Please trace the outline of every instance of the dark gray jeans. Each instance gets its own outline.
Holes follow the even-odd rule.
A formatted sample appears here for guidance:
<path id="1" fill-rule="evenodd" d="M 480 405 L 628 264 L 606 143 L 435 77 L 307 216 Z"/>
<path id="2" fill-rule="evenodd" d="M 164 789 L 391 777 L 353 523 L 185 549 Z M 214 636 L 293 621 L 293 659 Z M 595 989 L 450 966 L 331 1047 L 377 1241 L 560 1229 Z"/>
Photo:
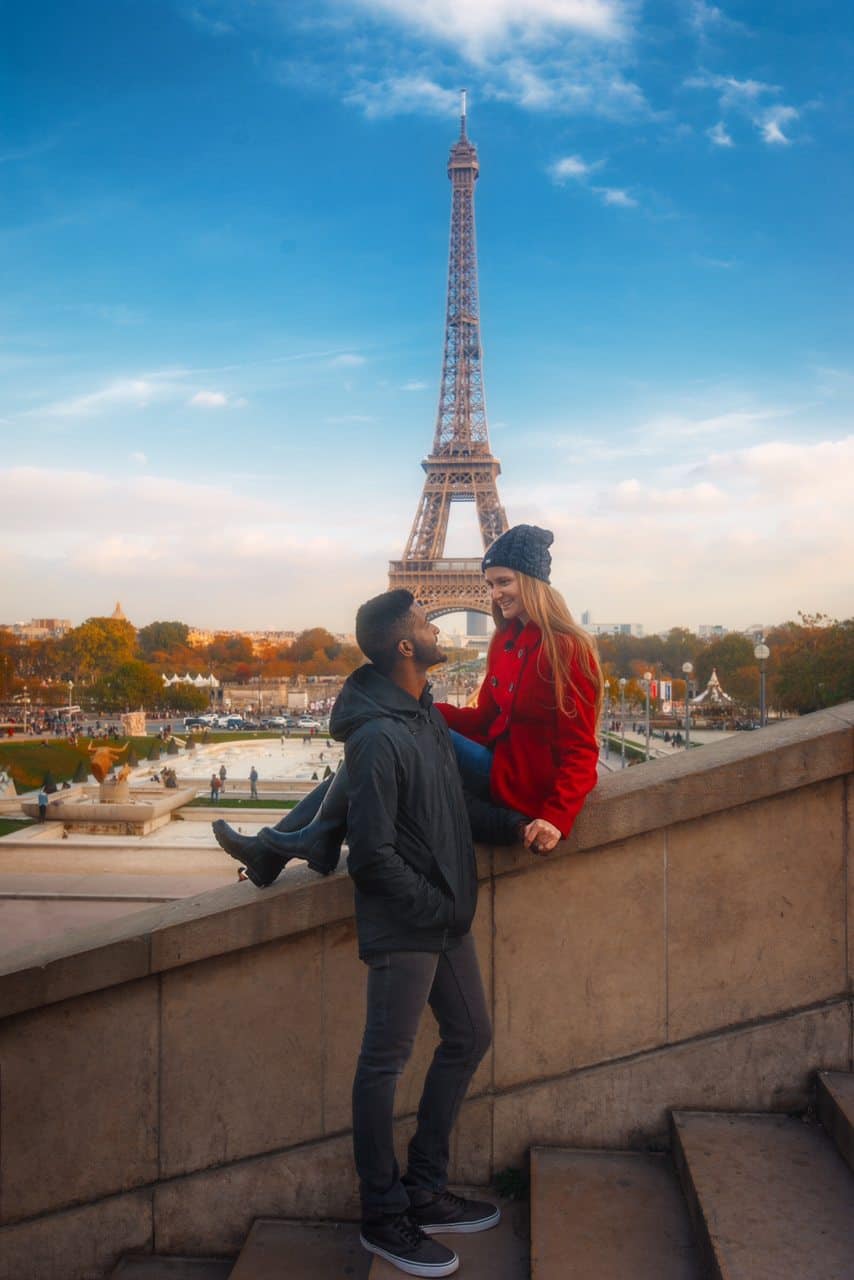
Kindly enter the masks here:
<path id="1" fill-rule="evenodd" d="M 473 938 L 468 933 L 454 949 L 441 953 L 394 951 L 369 959 L 366 1027 L 353 1086 L 353 1143 L 365 1220 L 404 1211 L 410 1206 L 410 1190 L 442 1191 L 446 1186 L 450 1134 L 471 1078 L 491 1043 L 491 1027 Z M 393 1109 L 397 1082 L 410 1056 L 424 1007 L 428 1002 L 439 1026 L 440 1041 L 428 1071 L 418 1111 L 416 1131 L 408 1147 L 408 1169 L 402 1180 L 393 1147 Z"/>

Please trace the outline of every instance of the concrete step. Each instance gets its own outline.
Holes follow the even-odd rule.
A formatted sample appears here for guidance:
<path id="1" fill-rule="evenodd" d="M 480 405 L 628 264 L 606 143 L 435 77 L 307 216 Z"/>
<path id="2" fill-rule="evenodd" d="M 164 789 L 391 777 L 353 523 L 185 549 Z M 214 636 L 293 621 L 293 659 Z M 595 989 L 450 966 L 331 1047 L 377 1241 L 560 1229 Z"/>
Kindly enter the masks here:
<path id="1" fill-rule="evenodd" d="M 531 1150 L 531 1280 L 697 1280 L 700 1271 L 688 1213 L 671 1163 L 667 1156 L 632 1152 L 586 1151 L 538 1147 Z"/>
<path id="2" fill-rule="evenodd" d="M 234 1259 L 210 1259 L 149 1255 L 125 1255 L 111 1272 L 110 1280 L 229 1280 L 234 1264 Z"/>
<path id="3" fill-rule="evenodd" d="M 502 1213 L 501 1222 L 494 1228 L 478 1233 L 437 1235 L 436 1239 L 454 1250 L 460 1259 L 459 1275 L 468 1280 L 527 1280 L 530 1275 L 528 1209 L 527 1202 L 502 1202 L 485 1188 L 468 1188 L 463 1193 L 474 1198 L 490 1200 L 501 1205 Z M 401 1272 L 383 1259 L 373 1255 L 368 1280 L 401 1280 Z"/>
<path id="4" fill-rule="evenodd" d="M 347 1280 L 367 1280 L 371 1259 L 359 1242 L 359 1232 L 357 1224 L 332 1222 L 310 1223 L 261 1218 L 255 1221 L 230 1276 L 230 1280 L 323 1280 L 341 1277 Z"/>
<path id="5" fill-rule="evenodd" d="M 850 1169 L 854 1172 L 854 1074 L 838 1072 L 820 1072 L 817 1077 L 817 1103 L 819 1118 L 824 1128 L 833 1139 L 837 1148 Z"/>
<path id="6" fill-rule="evenodd" d="M 854 1275 L 854 1178 L 820 1125 L 782 1116 L 697 1112 L 673 1112 L 674 1155 L 691 1212 L 703 1263 L 714 1280 L 851 1280 Z"/>

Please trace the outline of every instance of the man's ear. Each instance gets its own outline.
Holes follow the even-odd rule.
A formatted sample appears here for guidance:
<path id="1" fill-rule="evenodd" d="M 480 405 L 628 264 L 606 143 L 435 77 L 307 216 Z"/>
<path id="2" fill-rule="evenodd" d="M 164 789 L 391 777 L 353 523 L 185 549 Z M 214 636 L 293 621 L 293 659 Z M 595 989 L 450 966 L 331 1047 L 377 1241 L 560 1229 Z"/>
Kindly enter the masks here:
<path id="1" fill-rule="evenodd" d="M 411 658 L 414 654 L 414 648 L 411 640 L 407 638 L 402 638 L 397 645 L 397 650 L 400 655 L 405 658 Z"/>

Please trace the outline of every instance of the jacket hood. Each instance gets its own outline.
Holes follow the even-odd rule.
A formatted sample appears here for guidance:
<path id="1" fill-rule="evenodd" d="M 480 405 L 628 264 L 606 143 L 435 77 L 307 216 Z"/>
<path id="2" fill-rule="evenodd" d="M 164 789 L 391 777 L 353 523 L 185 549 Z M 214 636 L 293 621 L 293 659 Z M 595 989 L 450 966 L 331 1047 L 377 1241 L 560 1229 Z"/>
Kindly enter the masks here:
<path id="1" fill-rule="evenodd" d="M 420 700 L 416 700 L 369 663 L 355 670 L 346 681 L 333 707 L 330 718 L 330 733 L 337 741 L 345 741 L 355 730 L 368 721 L 383 717 L 408 721 L 428 711 L 433 701 L 427 685 Z"/>

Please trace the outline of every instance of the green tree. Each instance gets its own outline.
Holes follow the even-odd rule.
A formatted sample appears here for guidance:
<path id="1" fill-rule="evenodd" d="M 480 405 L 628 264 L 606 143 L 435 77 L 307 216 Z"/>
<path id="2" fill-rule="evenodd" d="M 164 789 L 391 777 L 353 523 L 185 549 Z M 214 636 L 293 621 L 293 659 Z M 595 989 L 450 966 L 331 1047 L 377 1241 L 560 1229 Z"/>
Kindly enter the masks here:
<path id="1" fill-rule="evenodd" d="M 772 656 L 775 700 L 785 709 L 803 714 L 854 699 L 854 618 L 840 622 L 821 615 L 802 615 L 802 624 L 789 623 L 769 633 L 767 640 Z"/>
<path id="2" fill-rule="evenodd" d="M 140 655 L 149 661 L 158 653 L 167 654 L 178 648 L 186 648 L 190 629 L 186 624 L 176 621 L 155 621 L 140 629 L 138 633 L 138 643 Z"/>
<path id="3" fill-rule="evenodd" d="M 695 664 L 695 678 L 700 691 L 707 685 L 713 669 L 717 671 L 718 677 L 724 690 L 738 700 L 738 695 L 733 692 L 731 687 L 738 678 L 738 673 L 750 668 L 753 672 L 752 681 L 755 690 L 758 679 L 758 666 L 753 654 L 754 642 L 743 635 L 732 633 L 712 642 L 699 652 Z"/>
<path id="4" fill-rule="evenodd" d="M 170 710 L 177 711 L 201 712 L 208 708 L 209 702 L 209 696 L 207 692 L 191 685 L 176 684 L 164 689 L 160 699 L 160 704 Z"/>
<path id="5" fill-rule="evenodd" d="M 150 666 L 136 658 L 123 663 L 96 681 L 91 690 L 92 699 L 105 710 L 115 712 L 159 705 L 163 697 L 162 677 Z"/>

